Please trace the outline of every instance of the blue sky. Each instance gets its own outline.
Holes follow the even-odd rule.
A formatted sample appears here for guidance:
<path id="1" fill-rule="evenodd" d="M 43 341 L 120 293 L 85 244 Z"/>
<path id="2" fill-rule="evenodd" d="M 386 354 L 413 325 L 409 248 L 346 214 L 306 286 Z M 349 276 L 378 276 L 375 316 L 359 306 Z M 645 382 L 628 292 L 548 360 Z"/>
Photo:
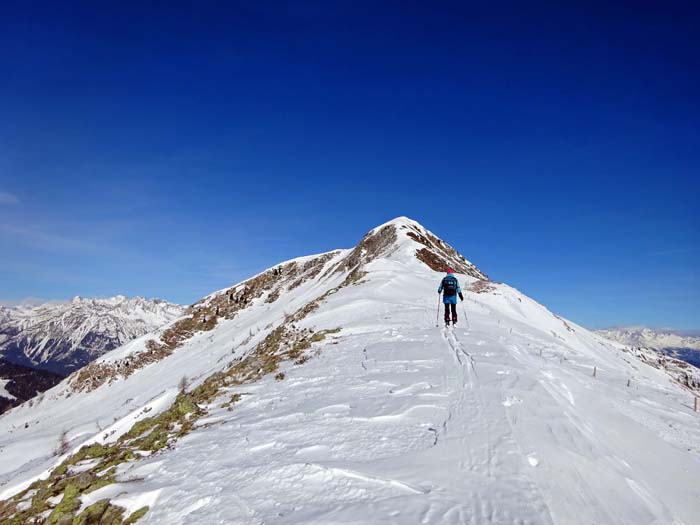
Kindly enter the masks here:
<path id="1" fill-rule="evenodd" d="M 630 8 L 585 2 L 567 7 L 517 2 L 488 7 L 444 2 L 302 2 L 291 5 L 270 2 L 184 3 L 176 5 L 32 2 L 4 2 L 0 33 L 0 219 L 0 302 L 15 302 L 30 297 L 65 299 L 72 296 L 147 295 L 187 303 L 287 258 L 354 245 L 369 228 L 399 215 L 411 216 L 451 243 L 494 279 L 514 285 L 557 312 L 592 328 L 626 323 L 698 329 L 700 314 L 700 45 L 697 30 L 700 13 L 691 3 L 637 4 Z"/>

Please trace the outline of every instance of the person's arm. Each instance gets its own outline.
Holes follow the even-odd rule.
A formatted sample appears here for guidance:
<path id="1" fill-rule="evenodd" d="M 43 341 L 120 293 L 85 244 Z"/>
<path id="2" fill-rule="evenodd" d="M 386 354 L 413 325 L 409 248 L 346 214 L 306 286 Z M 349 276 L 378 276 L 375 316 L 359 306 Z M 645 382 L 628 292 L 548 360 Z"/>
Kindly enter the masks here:
<path id="1" fill-rule="evenodd" d="M 443 286 L 444 282 L 444 279 L 443 279 L 440 284 L 439 289 L 438 287 L 438 292 L 439 294 L 442 293 Z"/>
<path id="2" fill-rule="evenodd" d="M 457 288 L 458 296 L 459 296 L 461 301 L 465 300 L 464 299 L 459 281 L 457 281 Z"/>

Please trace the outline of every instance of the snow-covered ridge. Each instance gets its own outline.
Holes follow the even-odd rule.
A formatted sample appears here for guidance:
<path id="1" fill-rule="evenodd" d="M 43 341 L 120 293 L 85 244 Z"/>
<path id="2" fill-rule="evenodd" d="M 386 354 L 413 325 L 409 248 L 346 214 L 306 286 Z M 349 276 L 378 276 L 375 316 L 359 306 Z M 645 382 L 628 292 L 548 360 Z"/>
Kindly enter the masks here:
<path id="1" fill-rule="evenodd" d="M 50 391 L 33 407 L 21 406 L 0 417 L 0 499 L 18 496 L 12 505 L 53 509 L 62 488 L 47 501 L 41 478 L 64 484 L 72 476 L 98 476 L 101 453 L 137 442 L 98 490 L 80 489 L 74 513 L 105 500 L 129 513 L 149 507 L 138 523 L 302 523 L 306 524 L 351 523 L 693 523 L 700 510 L 700 431 L 689 393 L 663 371 L 646 365 L 620 346 L 560 317 L 506 284 L 485 282 L 485 275 L 420 225 L 402 217 L 372 230 L 355 248 L 287 262 L 200 300 L 179 319 L 96 360 L 118 371 L 151 348 L 168 350 L 157 358 L 85 391 L 70 388 L 77 374 Z M 456 329 L 436 328 L 436 288 L 443 274 L 432 267 L 446 264 L 467 270 L 458 274 L 465 295 Z M 301 338 L 292 359 L 269 362 L 258 352 L 268 346 L 288 351 L 288 334 Z M 174 414 L 177 421 L 159 427 L 169 440 L 156 433 L 140 434 L 153 417 Z M 93 444 L 92 454 L 67 467 L 63 460 Z M 66 429 L 67 453 L 57 457 L 54 453 L 61 429 Z M 38 493 L 23 492 L 33 481 L 40 484 Z"/>
<path id="2" fill-rule="evenodd" d="M 213 330 L 221 320 L 232 320 L 260 301 L 270 305 L 282 297 L 288 299 L 291 292 L 309 283 L 318 285 L 318 291 L 327 291 L 340 275 L 346 279 L 359 280 L 370 263 L 380 258 L 432 269 L 441 272 L 450 268 L 481 281 L 488 280 L 487 276 L 454 249 L 418 223 L 405 217 L 400 217 L 370 230 L 353 249 L 344 249 L 288 260 L 228 288 L 217 291 L 201 299 L 187 309 L 184 316 L 164 326 L 150 337 L 138 341 L 93 363 L 71 379 L 72 388 L 79 390 L 91 390 L 116 380 L 127 377 L 139 369 L 166 358 L 174 351 L 202 332 Z M 315 297 L 303 296 L 309 303 Z"/>
<path id="3" fill-rule="evenodd" d="M 58 304 L 46 304 L 32 307 L 22 306 L 0 308 L 0 354 L 9 360 L 21 364 L 38 367 L 64 374 L 69 373 L 107 352 L 159 327 L 182 314 L 184 307 L 157 299 L 147 299 L 140 297 L 129 298 L 119 295 L 111 298 L 99 299 L 75 297 L 69 302 Z"/>

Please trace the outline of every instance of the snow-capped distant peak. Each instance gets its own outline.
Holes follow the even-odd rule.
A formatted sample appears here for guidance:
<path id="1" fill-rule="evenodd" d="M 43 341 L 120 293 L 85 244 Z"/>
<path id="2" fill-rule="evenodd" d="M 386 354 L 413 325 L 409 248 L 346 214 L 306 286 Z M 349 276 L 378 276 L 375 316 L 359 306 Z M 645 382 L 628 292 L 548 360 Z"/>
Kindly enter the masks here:
<path id="1" fill-rule="evenodd" d="M 182 315 L 184 307 L 161 300 L 138 297 L 128 298 L 123 295 L 107 298 L 85 298 L 76 296 L 66 303 L 47 303 L 32 307 L 22 306 L 3 309 L 0 315 L 0 354 L 15 363 L 43 368 L 63 374 L 69 373 L 97 357 Z"/>
<path id="2" fill-rule="evenodd" d="M 669 331 L 659 331 L 643 326 L 621 326 L 614 328 L 597 330 L 596 333 L 607 339 L 623 347 L 642 361 L 664 370 L 672 377 L 679 382 L 690 388 L 697 388 L 700 382 L 700 338 L 694 337 L 685 337 Z"/>
<path id="3" fill-rule="evenodd" d="M 613 328 L 597 330 L 597 333 L 611 340 L 627 345 L 660 350 L 671 348 L 682 348 L 700 350 L 700 337 L 695 337 L 683 336 L 668 330 L 657 330 L 644 326 L 622 326 Z"/>

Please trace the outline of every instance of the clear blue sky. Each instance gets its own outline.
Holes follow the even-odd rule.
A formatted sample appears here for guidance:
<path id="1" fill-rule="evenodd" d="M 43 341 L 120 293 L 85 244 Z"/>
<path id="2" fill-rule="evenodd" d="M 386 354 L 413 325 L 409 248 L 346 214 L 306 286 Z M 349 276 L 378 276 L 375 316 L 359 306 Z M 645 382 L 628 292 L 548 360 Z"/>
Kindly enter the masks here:
<path id="1" fill-rule="evenodd" d="M 533 3 L 396 2 L 218 2 L 184 2 L 173 8 L 149 2 L 45 2 L 3 2 L 0 36 L 0 302 L 136 293 L 187 303 L 287 258 L 354 245 L 366 230 L 398 215 L 409 215 L 440 235 L 496 280 L 512 284 L 559 313 L 592 328 L 624 323 L 697 329 L 700 322 L 700 11 L 690 3 L 635 3 L 630 7 L 584 2 L 566 7 Z"/>

